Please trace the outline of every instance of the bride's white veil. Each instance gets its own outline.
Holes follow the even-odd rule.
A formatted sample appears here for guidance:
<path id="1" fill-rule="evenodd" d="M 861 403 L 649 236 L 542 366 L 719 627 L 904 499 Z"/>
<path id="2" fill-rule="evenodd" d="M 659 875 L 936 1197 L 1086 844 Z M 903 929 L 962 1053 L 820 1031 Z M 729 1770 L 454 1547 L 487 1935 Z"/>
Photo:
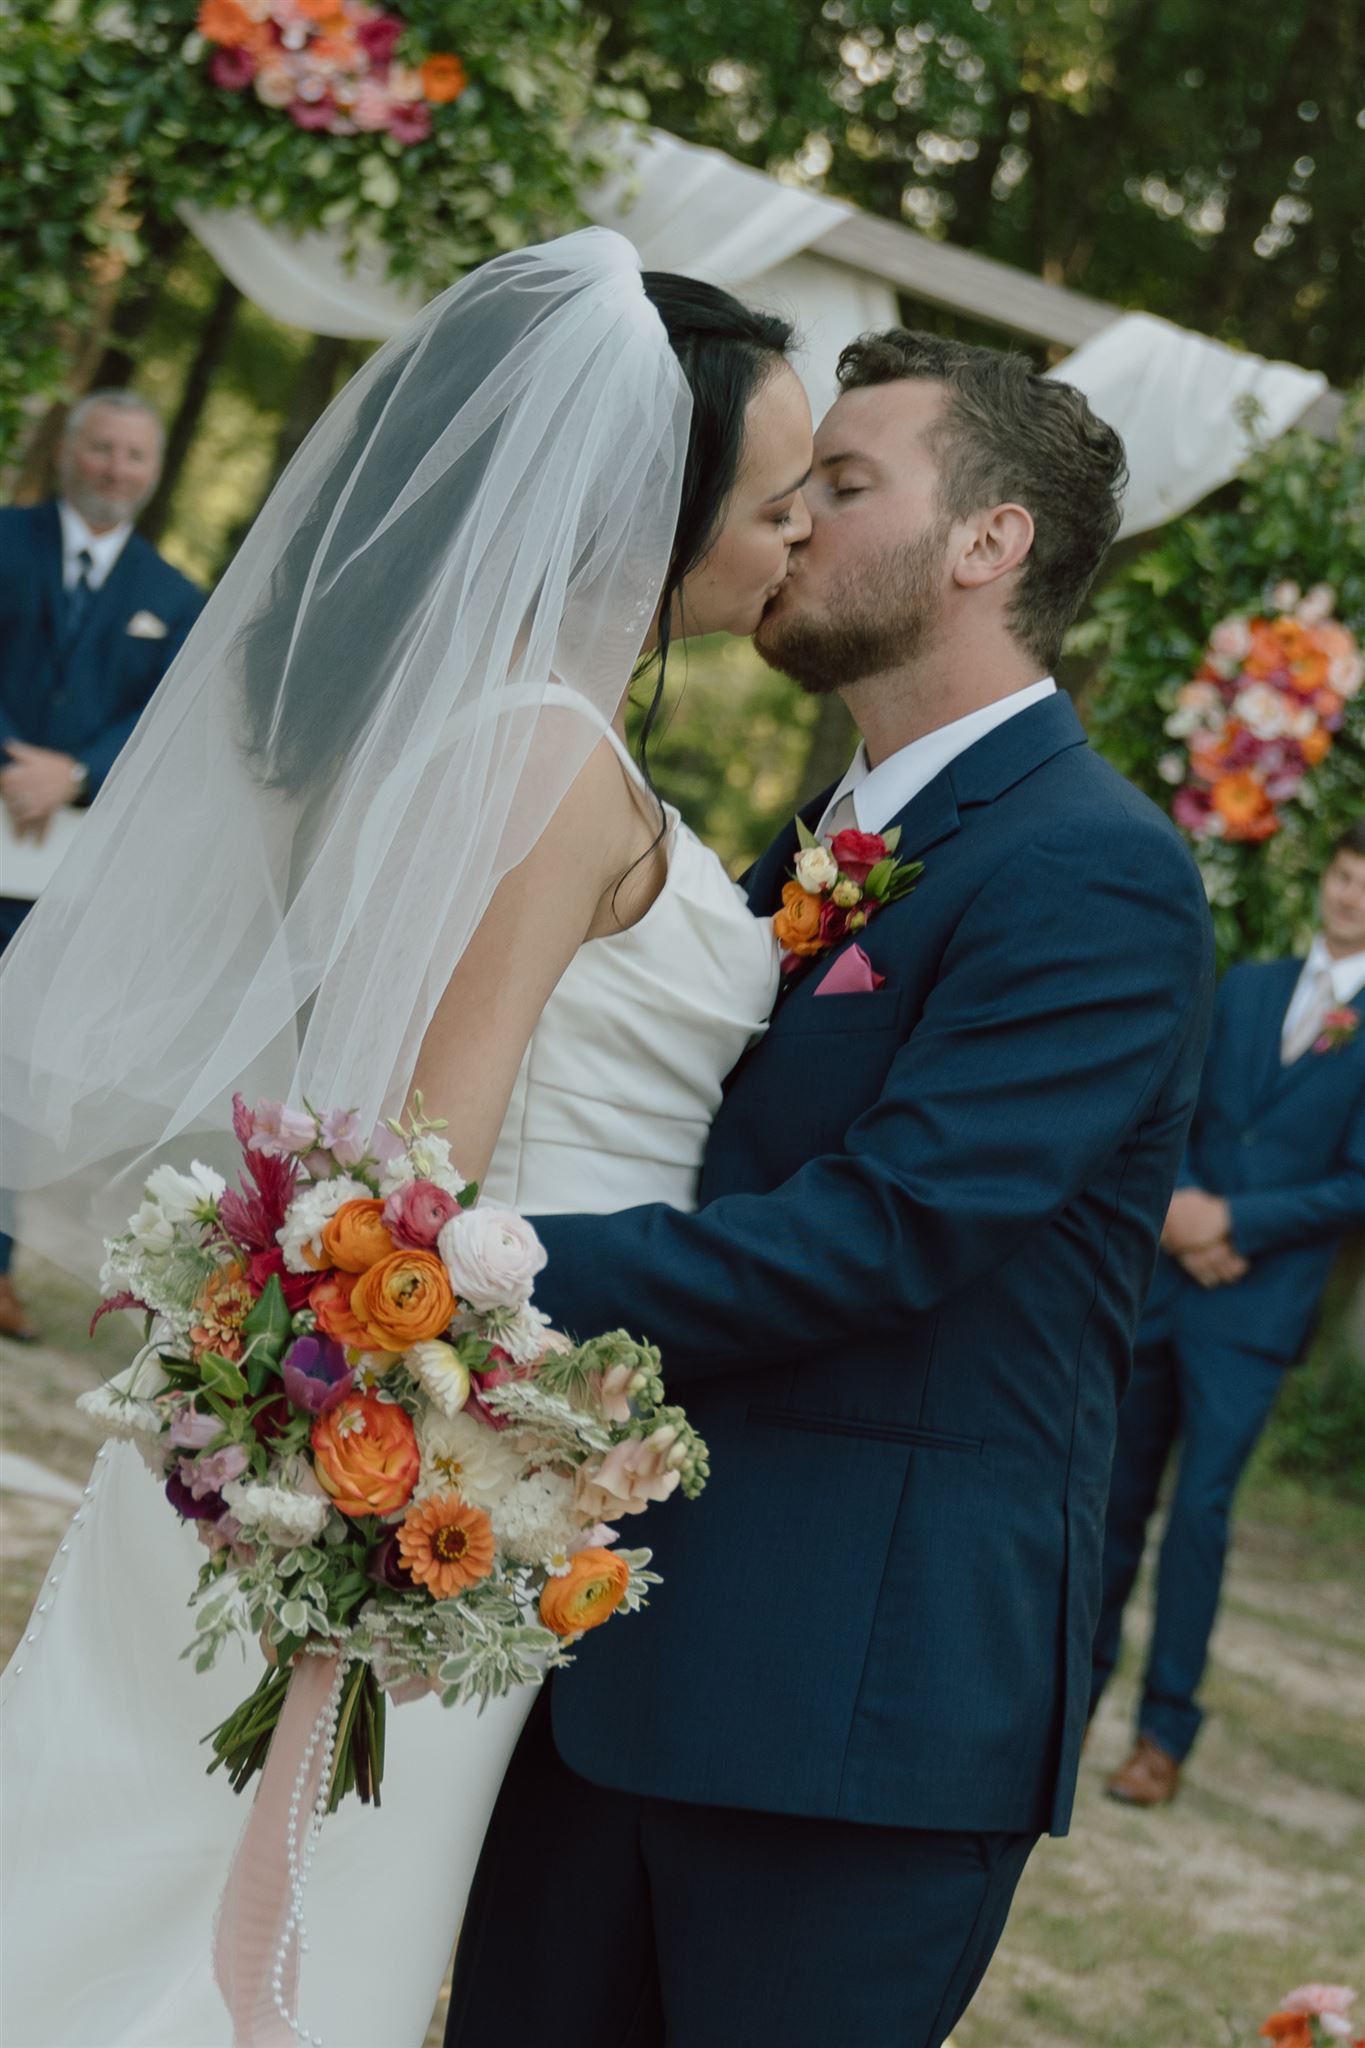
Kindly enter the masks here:
<path id="1" fill-rule="evenodd" d="M 123 1225 L 151 1155 L 229 1161 L 232 1092 L 360 1111 L 367 1121 L 400 1107 L 431 1014 L 498 881 L 532 847 L 621 698 L 661 591 L 675 534 L 690 415 L 688 386 L 624 238 L 593 229 L 495 260 L 435 300 L 348 384 L 292 461 L 151 703 L 72 849 L 0 967 L 0 1182 L 17 1203 L 23 1239 L 89 1272 L 99 1236 Z M 587 716 L 565 705 L 554 683 L 581 695 Z"/>

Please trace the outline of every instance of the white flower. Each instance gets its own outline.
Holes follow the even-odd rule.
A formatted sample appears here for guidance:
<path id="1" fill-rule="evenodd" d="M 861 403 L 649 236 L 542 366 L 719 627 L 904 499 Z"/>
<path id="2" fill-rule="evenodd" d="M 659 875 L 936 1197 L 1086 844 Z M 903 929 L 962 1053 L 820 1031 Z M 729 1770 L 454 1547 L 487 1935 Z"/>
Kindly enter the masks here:
<path id="1" fill-rule="evenodd" d="M 148 1347 L 123 1371 L 109 1380 L 77 1397 L 76 1406 L 120 1437 L 159 1436 L 168 1419 L 151 1403 L 171 1385 L 154 1347 Z"/>
<path id="2" fill-rule="evenodd" d="M 797 856 L 794 863 L 795 877 L 804 889 L 813 894 L 819 894 L 834 884 L 838 877 L 838 864 L 829 850 L 822 845 L 804 848 Z"/>
<path id="3" fill-rule="evenodd" d="M 548 1317 L 528 1303 L 520 1309 L 493 1311 L 479 1319 L 480 1335 L 504 1349 L 518 1366 L 534 1365 L 546 1351 L 564 1348 L 556 1333 L 551 1331 Z"/>
<path id="4" fill-rule="evenodd" d="M 1280 691 L 1269 684 L 1255 683 L 1239 691 L 1233 702 L 1233 713 L 1257 738 L 1268 741 L 1283 737 L 1289 729 L 1294 708 Z"/>
<path id="5" fill-rule="evenodd" d="M 499 1544 L 516 1563 L 535 1564 L 562 1553 L 566 1557 L 582 1530 L 582 1518 L 574 1512 L 574 1480 L 558 1473 L 542 1471 L 515 1482 L 499 1499 L 491 1512 L 494 1532 Z"/>
<path id="6" fill-rule="evenodd" d="M 414 1497 L 420 1499 L 441 1493 L 454 1492 L 473 1505 L 488 1508 L 522 1475 L 525 1460 L 507 1442 L 505 1436 L 463 1412 L 449 1417 L 431 1410 L 416 1419 L 416 1432 L 421 1459 L 421 1469 Z"/>
<path id="7" fill-rule="evenodd" d="M 1284 580 L 1275 585 L 1271 593 L 1270 602 L 1273 608 L 1281 612 L 1293 612 L 1298 605 L 1302 595 L 1300 586 L 1292 580 Z"/>
<path id="8" fill-rule="evenodd" d="M 254 1540 L 263 1540 L 284 1548 L 310 1542 L 324 1530 L 331 1509 L 326 1499 L 293 1491 L 289 1487 L 239 1480 L 228 1482 L 222 1493 L 232 1513 Z"/>
<path id="9" fill-rule="evenodd" d="M 175 1224 L 155 1202 L 147 1201 L 129 1219 L 129 1231 L 135 1246 L 145 1254 L 162 1254 L 170 1252 L 175 1243 Z"/>
<path id="10" fill-rule="evenodd" d="M 1186 767 L 1186 756 L 1182 753 L 1173 751 L 1165 753 L 1159 758 L 1157 766 L 1158 773 L 1162 780 L 1171 785 L 1179 785 L 1184 779 Z"/>
<path id="11" fill-rule="evenodd" d="M 308 1184 L 295 1197 L 289 1206 L 284 1223 L 277 1234 L 286 1267 L 292 1272 L 305 1275 L 316 1270 L 303 1255 L 306 1247 L 321 1261 L 323 1255 L 321 1232 L 326 1223 L 347 1201 L 370 1198 L 371 1190 L 362 1182 L 345 1174 Z"/>
<path id="12" fill-rule="evenodd" d="M 413 1179 L 424 1179 L 457 1196 L 467 1184 L 467 1179 L 453 1163 L 448 1142 L 435 1134 L 425 1134 L 408 1145 L 406 1152 L 385 1166 L 381 1175 L 380 1190 L 385 1197 Z"/>
<path id="13" fill-rule="evenodd" d="M 405 1362 L 410 1372 L 443 1415 L 451 1417 L 463 1409 L 471 1391 L 470 1373 L 453 1346 L 440 1340 L 427 1340 L 415 1344 L 405 1355 Z"/>
<path id="14" fill-rule="evenodd" d="M 167 1164 L 157 1167 L 144 1185 L 147 1200 L 154 1203 L 174 1222 L 210 1219 L 210 1213 L 225 1190 L 226 1184 L 221 1176 L 200 1162 L 193 1161 L 188 1175 Z"/>
<path id="15" fill-rule="evenodd" d="M 1320 583 L 1310 588 L 1298 605 L 1298 617 L 1304 624 L 1313 625 L 1322 623 L 1332 615 L 1336 601 L 1336 592 L 1330 584 Z"/>
<path id="16" fill-rule="evenodd" d="M 1170 737 L 1185 738 L 1201 730 L 1220 731 L 1227 720 L 1222 694 L 1213 684 L 1203 682 L 1185 684 L 1177 694 L 1176 707 L 1165 722 L 1164 729 Z"/>
<path id="17" fill-rule="evenodd" d="M 1365 659 L 1357 652 L 1344 652 L 1336 655 L 1330 660 L 1327 678 L 1327 686 L 1343 698 L 1351 699 L 1358 693 L 1365 678 Z"/>
<path id="18" fill-rule="evenodd" d="M 437 1244 L 457 1296 L 477 1312 L 516 1307 L 529 1301 L 537 1274 L 546 1264 L 547 1256 L 531 1224 L 513 1211 L 482 1205 L 453 1217 L 442 1227 Z"/>

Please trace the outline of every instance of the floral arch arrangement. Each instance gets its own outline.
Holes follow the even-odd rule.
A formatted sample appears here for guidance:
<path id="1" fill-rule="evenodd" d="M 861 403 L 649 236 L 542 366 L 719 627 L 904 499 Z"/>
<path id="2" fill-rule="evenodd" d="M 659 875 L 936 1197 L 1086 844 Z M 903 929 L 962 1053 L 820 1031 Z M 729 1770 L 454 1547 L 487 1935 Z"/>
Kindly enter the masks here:
<path id="1" fill-rule="evenodd" d="M 1334 839 L 1365 810 L 1365 396 L 1348 404 L 1338 440 L 1329 444 L 1295 432 L 1261 448 L 1224 498 L 1164 528 L 1158 542 L 1101 589 L 1091 617 L 1072 633 L 1071 651 L 1100 657 L 1085 709 L 1094 743 L 1120 770 L 1169 812 L 1186 837 L 1206 883 L 1222 965 L 1301 949 L 1313 924 L 1317 880 Z"/>

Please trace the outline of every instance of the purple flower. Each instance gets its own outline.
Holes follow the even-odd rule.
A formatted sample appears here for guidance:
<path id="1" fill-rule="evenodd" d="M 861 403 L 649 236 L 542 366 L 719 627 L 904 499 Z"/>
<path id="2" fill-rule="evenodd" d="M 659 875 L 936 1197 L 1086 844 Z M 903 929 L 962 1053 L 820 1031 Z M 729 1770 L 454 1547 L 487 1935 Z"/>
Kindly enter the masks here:
<path id="1" fill-rule="evenodd" d="M 283 1378 L 285 1391 L 291 1403 L 314 1416 L 324 1415 L 339 1405 L 351 1391 L 354 1381 L 354 1372 L 347 1362 L 344 1348 L 333 1339 L 322 1335 L 307 1335 L 297 1338 L 283 1358 Z"/>
<path id="2" fill-rule="evenodd" d="M 174 1418 L 167 1433 L 167 1441 L 178 1449 L 193 1451 L 203 1450 L 222 1433 L 222 1422 L 215 1416 L 201 1414 L 191 1406 L 185 1406 Z"/>
<path id="3" fill-rule="evenodd" d="M 181 1461 L 179 1469 L 167 1480 L 165 1490 L 168 1500 L 183 1518 L 214 1523 L 227 1513 L 227 1504 L 221 1495 L 212 1492 L 198 1499 L 180 1475 L 186 1461 Z"/>
<path id="4" fill-rule="evenodd" d="M 367 1576 L 378 1585 L 400 1592 L 412 1590 L 416 1583 L 402 1561 L 397 1531 L 386 1538 L 371 1551 L 366 1566 Z"/>

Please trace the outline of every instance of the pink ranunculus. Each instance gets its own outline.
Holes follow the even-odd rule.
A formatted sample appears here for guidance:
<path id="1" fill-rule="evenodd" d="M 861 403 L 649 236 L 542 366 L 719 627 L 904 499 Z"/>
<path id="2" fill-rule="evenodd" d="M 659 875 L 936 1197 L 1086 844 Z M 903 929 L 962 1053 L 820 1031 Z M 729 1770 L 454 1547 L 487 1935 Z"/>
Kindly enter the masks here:
<path id="1" fill-rule="evenodd" d="M 434 1250 L 443 1226 L 459 1212 L 459 1204 L 450 1193 L 428 1180 L 416 1180 L 403 1184 L 388 1197 L 381 1213 L 383 1222 L 398 1246 L 408 1249 Z"/>
<path id="2" fill-rule="evenodd" d="M 431 131 L 431 115 L 426 103 L 393 103 L 387 130 L 393 138 L 404 146 L 414 145 L 427 139 Z"/>
<path id="3" fill-rule="evenodd" d="M 292 101 L 287 110 L 292 122 L 304 131 L 327 130 L 332 126 L 337 109 L 329 97 L 319 101 L 309 101 L 298 99 Z"/>
<path id="4" fill-rule="evenodd" d="M 536 1276 L 546 1264 L 547 1256 L 531 1224 L 513 1211 L 480 1206 L 451 1217 L 440 1232 L 439 1249 L 457 1297 L 478 1313 L 501 1307 L 517 1307 L 530 1300 Z"/>
<path id="5" fill-rule="evenodd" d="M 255 56 L 244 47 L 229 47 L 216 50 L 209 64 L 209 74 L 213 83 L 223 89 L 231 91 L 243 91 L 250 85 L 257 68 Z"/>
<path id="6" fill-rule="evenodd" d="M 377 132 L 388 127 L 394 108 L 386 89 L 377 80 L 367 79 L 357 90 L 349 110 L 350 117 L 361 132 Z"/>
<path id="7" fill-rule="evenodd" d="M 390 63 L 396 46 L 403 34 L 403 23 L 394 16 L 381 14 L 361 23 L 356 31 L 356 39 L 364 49 L 372 66 L 383 67 Z"/>
<path id="8" fill-rule="evenodd" d="M 1209 830 L 1209 822 L 1212 812 L 1211 799 L 1207 791 L 1188 786 L 1176 792 L 1172 805 L 1172 812 L 1175 822 L 1194 837 L 1206 836 Z"/>
<path id="9" fill-rule="evenodd" d="M 178 1412 L 171 1424 L 166 1437 L 168 1443 L 186 1451 L 202 1451 L 223 1432 L 223 1425 L 219 1418 L 211 1414 L 205 1415 L 187 1405 Z"/>
<path id="10" fill-rule="evenodd" d="M 1279 2010 L 1318 2017 L 1348 2015 L 1357 1994 L 1349 1986 L 1308 1983 L 1297 1988 L 1280 2002 Z"/>
<path id="11" fill-rule="evenodd" d="M 680 1484 L 680 1473 L 671 1462 L 677 1441 L 677 1430 L 671 1425 L 663 1425 L 645 1439 L 632 1438 L 613 1446 L 598 1460 L 590 1461 L 579 1469 L 574 1500 L 580 1511 L 599 1520 L 644 1512 L 651 1503 L 666 1500 Z"/>
<path id="12" fill-rule="evenodd" d="M 316 1120 L 308 1113 L 293 1110 L 279 1103 L 259 1102 L 254 1113 L 255 1127 L 249 1142 L 250 1149 L 278 1158 L 305 1153 L 316 1145 L 318 1133 Z"/>
<path id="13" fill-rule="evenodd" d="M 857 883 L 863 884 L 872 868 L 886 856 L 887 849 L 884 838 L 879 834 L 862 832 L 853 828 L 847 828 L 834 836 L 830 843 L 830 849 L 842 872 Z"/>

